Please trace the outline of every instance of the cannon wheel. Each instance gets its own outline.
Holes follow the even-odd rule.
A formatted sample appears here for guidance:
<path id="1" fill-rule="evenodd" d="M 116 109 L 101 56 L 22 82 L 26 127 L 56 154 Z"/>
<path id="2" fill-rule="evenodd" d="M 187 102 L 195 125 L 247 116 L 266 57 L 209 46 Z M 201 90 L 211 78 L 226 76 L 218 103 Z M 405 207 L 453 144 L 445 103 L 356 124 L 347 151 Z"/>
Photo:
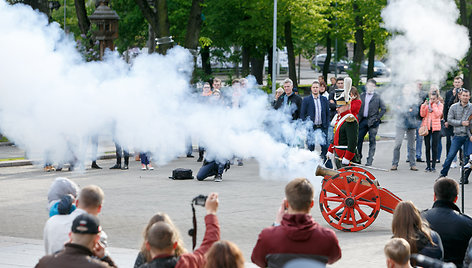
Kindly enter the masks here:
<path id="1" fill-rule="evenodd" d="M 329 178 L 323 179 L 323 184 L 319 199 L 320 209 L 323 216 L 330 225 L 339 230 L 353 232 L 362 230 L 368 227 L 376 218 L 380 210 L 380 197 L 379 190 L 371 178 L 372 174 L 361 171 L 347 170 Z M 357 177 L 357 181 L 352 179 Z"/>

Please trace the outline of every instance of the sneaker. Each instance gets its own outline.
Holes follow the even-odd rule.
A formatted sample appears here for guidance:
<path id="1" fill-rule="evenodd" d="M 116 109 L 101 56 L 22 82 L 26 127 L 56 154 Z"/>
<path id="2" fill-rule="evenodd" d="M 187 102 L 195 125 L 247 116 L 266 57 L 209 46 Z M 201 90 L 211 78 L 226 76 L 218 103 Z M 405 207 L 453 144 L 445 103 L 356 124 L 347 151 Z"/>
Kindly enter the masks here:
<path id="1" fill-rule="evenodd" d="M 440 162 L 439 158 L 436 162 L 436 163 L 440 163 Z"/>
<path id="2" fill-rule="evenodd" d="M 431 172 L 436 172 L 436 169 L 435 168 L 431 168 L 430 171 Z"/>
<path id="3" fill-rule="evenodd" d="M 426 162 L 420 158 L 418 158 L 417 157 L 416 162 Z"/>
<path id="4" fill-rule="evenodd" d="M 414 171 L 418 171 L 418 168 L 416 166 L 412 166 L 411 165 L 410 170 Z"/>
<path id="5" fill-rule="evenodd" d="M 124 166 L 120 169 L 124 170 L 128 170 L 129 169 L 128 165 L 124 164 L 126 165 L 122 165 Z"/>
<path id="6" fill-rule="evenodd" d="M 372 166 L 372 163 L 366 163 L 365 166 Z"/>
<path id="7" fill-rule="evenodd" d="M 460 183 L 461 184 L 469 184 L 469 180 L 467 178 L 464 182 L 461 178 Z"/>
<path id="8" fill-rule="evenodd" d="M 426 167 L 425 170 L 425 172 L 431 172 L 431 168 L 430 167 Z"/>
<path id="9" fill-rule="evenodd" d="M 406 159 L 406 163 L 409 163 L 410 162 L 408 158 Z"/>
<path id="10" fill-rule="evenodd" d="M 144 164 L 142 164 L 141 170 L 147 170 L 146 165 Z"/>
<path id="11" fill-rule="evenodd" d="M 147 168 L 150 170 L 154 170 L 153 166 L 150 164 L 148 164 Z"/>
<path id="12" fill-rule="evenodd" d="M 452 162 L 450 168 L 457 168 L 457 163 L 456 162 Z"/>
<path id="13" fill-rule="evenodd" d="M 193 158 L 195 157 L 191 154 L 187 154 L 186 157 L 189 158 Z"/>
<path id="14" fill-rule="evenodd" d="M 121 164 L 115 164 L 114 166 L 110 167 L 110 169 L 121 169 Z"/>
<path id="15" fill-rule="evenodd" d="M 199 159 L 198 157 L 197 162 L 202 162 L 203 160 L 203 156 L 199 156 Z"/>
<path id="16" fill-rule="evenodd" d="M 222 180 L 222 175 L 221 174 L 217 174 L 216 176 L 215 174 L 215 178 L 214 181 L 217 182 L 221 182 Z"/>
<path id="17" fill-rule="evenodd" d="M 391 169 L 389 170 L 396 171 L 397 169 L 397 165 L 392 165 Z"/>

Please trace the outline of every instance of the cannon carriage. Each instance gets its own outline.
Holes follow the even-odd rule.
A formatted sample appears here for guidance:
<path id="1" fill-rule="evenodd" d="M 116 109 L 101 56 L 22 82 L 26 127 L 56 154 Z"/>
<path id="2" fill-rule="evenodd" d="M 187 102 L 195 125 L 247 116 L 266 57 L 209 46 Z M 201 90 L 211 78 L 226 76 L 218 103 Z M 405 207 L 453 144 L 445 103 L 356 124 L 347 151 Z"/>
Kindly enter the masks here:
<path id="1" fill-rule="evenodd" d="M 339 230 L 353 232 L 359 231 L 365 229 L 373 223 L 381 210 L 393 213 L 398 203 L 403 200 L 388 190 L 381 187 L 378 181 L 371 173 L 361 167 L 351 166 L 336 170 L 328 169 L 318 166 L 316 173 L 317 176 L 323 176 L 322 185 L 319 197 L 319 204 L 322 215 L 330 225 Z"/>

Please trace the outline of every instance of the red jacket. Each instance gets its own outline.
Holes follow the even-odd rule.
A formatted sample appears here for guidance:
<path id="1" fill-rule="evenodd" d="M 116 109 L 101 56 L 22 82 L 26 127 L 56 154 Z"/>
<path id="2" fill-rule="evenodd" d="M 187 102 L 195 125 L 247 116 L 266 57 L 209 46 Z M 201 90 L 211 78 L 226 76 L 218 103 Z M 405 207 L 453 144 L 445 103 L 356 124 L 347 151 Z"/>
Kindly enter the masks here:
<path id="1" fill-rule="evenodd" d="M 252 262 L 261 267 L 267 267 L 266 256 L 269 254 L 287 253 L 300 254 L 308 254 L 324 256 L 328 257 L 328 263 L 332 264 L 341 258 L 341 250 L 336 236 L 334 232 L 317 224 L 309 214 L 285 214 L 280 226 L 265 228 L 260 234 L 257 243 L 253 250 L 251 258 Z"/>
<path id="2" fill-rule="evenodd" d="M 360 110 L 362 103 L 363 102 L 359 99 L 355 99 L 357 100 L 352 100 L 351 103 L 351 112 L 356 118 L 357 120 L 358 118 L 358 114 Z"/>

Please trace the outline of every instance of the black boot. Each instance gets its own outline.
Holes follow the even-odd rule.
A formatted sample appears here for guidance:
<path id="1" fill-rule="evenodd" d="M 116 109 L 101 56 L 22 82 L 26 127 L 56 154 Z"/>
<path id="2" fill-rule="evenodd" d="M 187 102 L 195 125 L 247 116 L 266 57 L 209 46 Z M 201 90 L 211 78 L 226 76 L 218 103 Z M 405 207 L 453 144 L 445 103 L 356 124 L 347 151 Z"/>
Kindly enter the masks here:
<path id="1" fill-rule="evenodd" d="M 127 170 L 130 168 L 128 167 L 129 161 L 129 157 L 126 157 L 125 155 L 124 160 L 124 164 L 122 168 L 122 170 Z"/>
<path id="2" fill-rule="evenodd" d="M 467 167 L 464 171 L 464 176 L 465 177 L 461 178 L 460 183 L 467 184 L 469 183 L 469 180 L 468 179 L 470 174 L 472 170 L 472 169 L 468 168 Z"/>
<path id="3" fill-rule="evenodd" d="M 121 169 L 121 157 L 117 157 L 117 159 L 116 164 L 112 167 L 109 168 L 111 169 Z"/>
<path id="4" fill-rule="evenodd" d="M 94 169 L 103 169 L 101 167 L 97 165 L 96 161 L 92 161 L 91 168 Z"/>
<path id="5" fill-rule="evenodd" d="M 204 151 L 199 151 L 199 159 L 198 157 L 197 162 L 202 162 L 203 161 Z"/>

